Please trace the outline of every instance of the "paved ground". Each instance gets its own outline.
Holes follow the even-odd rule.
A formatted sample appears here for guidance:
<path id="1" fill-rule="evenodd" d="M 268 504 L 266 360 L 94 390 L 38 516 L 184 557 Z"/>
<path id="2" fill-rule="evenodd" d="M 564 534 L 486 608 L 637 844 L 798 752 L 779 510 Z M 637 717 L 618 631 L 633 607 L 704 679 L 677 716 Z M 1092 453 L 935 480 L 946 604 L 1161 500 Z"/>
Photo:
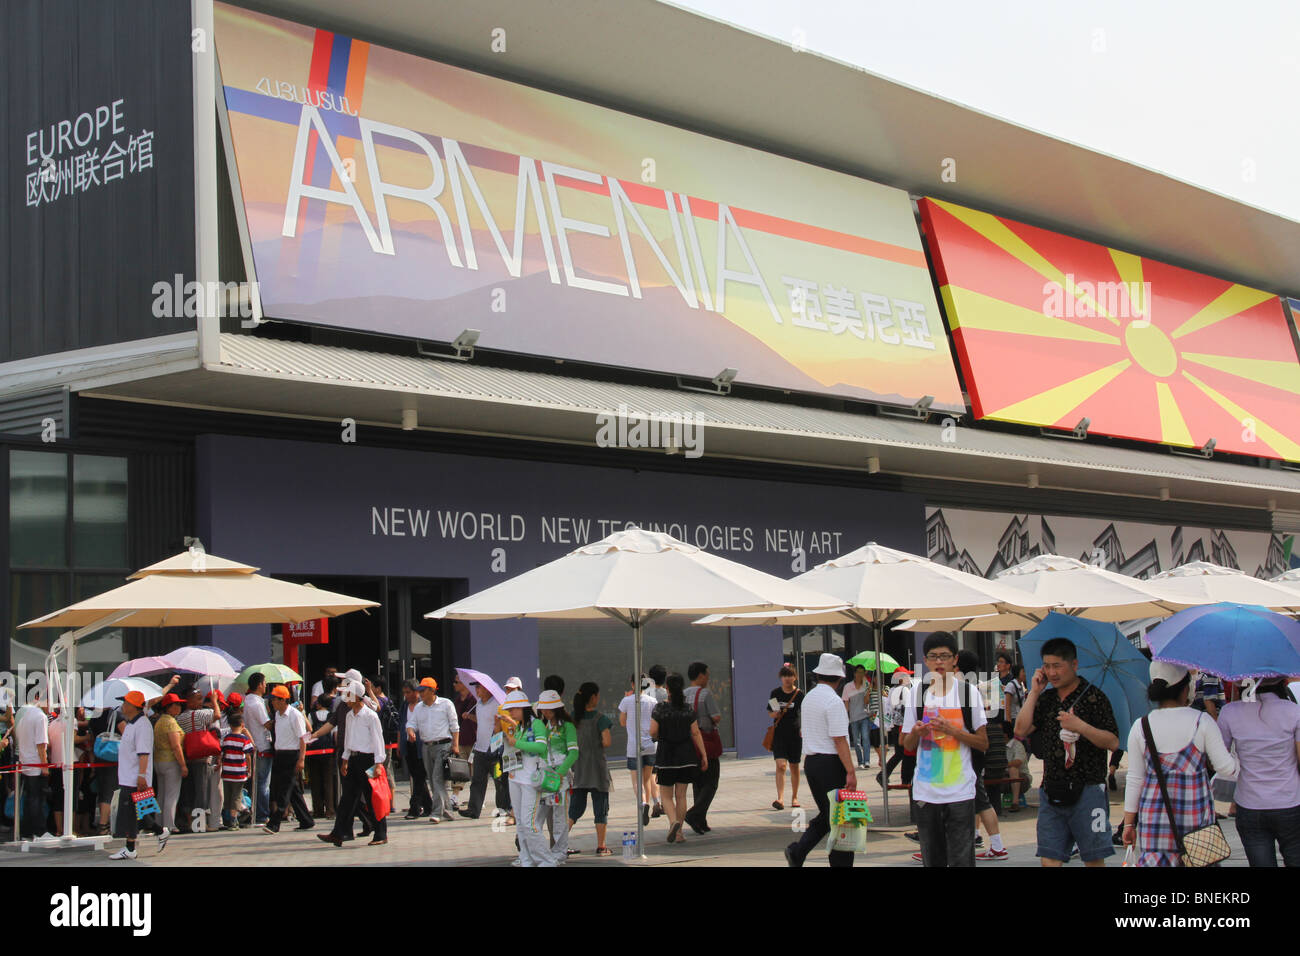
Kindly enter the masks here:
<path id="1" fill-rule="evenodd" d="M 336 850 L 315 838 L 329 826 L 321 820 L 313 832 L 296 832 L 291 827 L 272 837 L 257 828 L 174 837 L 165 853 L 157 856 L 151 836 L 141 841 L 139 858 L 133 864 L 110 863 L 105 852 L 0 852 L 0 867 L 42 865 L 46 866 L 343 865 L 506 866 L 514 857 L 513 828 L 487 818 L 432 825 L 425 820 L 409 821 L 400 818 L 408 801 L 399 786 L 397 815 L 390 821 L 388 846 L 369 849 L 361 839 Z M 723 758 L 720 790 L 710 814 L 711 833 L 700 837 L 686 830 L 686 843 L 670 846 L 664 843 L 668 827 L 665 818 L 654 819 L 646 830 L 646 848 L 649 865 L 702 866 L 784 866 L 781 848 L 795 838 L 799 819 L 790 807 L 789 781 L 786 785 L 786 811 L 780 812 L 769 807 L 775 796 L 772 761 L 763 757 L 741 761 Z M 576 828 L 570 844 L 583 852 L 569 859 L 573 866 L 621 866 L 621 832 L 635 828 L 634 809 L 629 801 L 630 775 L 622 766 L 615 770 L 608 844 L 616 853 L 611 859 L 593 856 L 596 840 L 589 810 Z M 1011 858 L 980 867 L 1036 866 L 1034 808 L 1001 817 L 1002 834 Z M 901 827 L 895 832 L 871 832 L 866 853 L 857 856 L 857 866 L 909 866 L 917 844 L 903 837 Z M 1223 826 L 1235 853 L 1227 865 L 1246 865 L 1232 822 L 1224 820 Z M 892 791 L 893 822 L 903 823 L 906 815 L 906 791 Z M 1122 818 L 1122 791 L 1112 795 L 1112 823 Z M 877 822 L 884 819 L 878 788 L 871 805 Z M 818 852 L 808 859 L 808 866 L 826 866 L 825 854 Z M 869 774 L 860 771 L 860 786 L 874 781 L 875 765 Z M 811 797 L 801 791 L 801 803 L 814 813 Z M 1122 853 L 1107 862 L 1118 866 Z M 121 841 L 112 841 L 109 850 L 119 847 Z"/>

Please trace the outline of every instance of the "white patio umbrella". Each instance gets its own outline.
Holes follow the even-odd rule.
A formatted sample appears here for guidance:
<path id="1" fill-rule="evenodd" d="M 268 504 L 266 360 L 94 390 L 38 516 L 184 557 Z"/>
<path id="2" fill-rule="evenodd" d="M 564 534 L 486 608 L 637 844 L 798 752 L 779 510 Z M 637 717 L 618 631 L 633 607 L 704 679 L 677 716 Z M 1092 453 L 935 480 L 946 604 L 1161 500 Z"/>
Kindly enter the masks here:
<path id="1" fill-rule="evenodd" d="M 1184 600 L 1193 605 L 1227 602 L 1254 605 L 1285 613 L 1300 613 L 1300 592 L 1284 583 L 1274 582 L 1254 577 L 1241 571 L 1202 561 L 1185 564 L 1154 576 L 1149 582 L 1171 597 Z"/>
<path id="2" fill-rule="evenodd" d="M 666 613 L 706 614 L 726 612 L 829 608 L 840 603 L 832 597 L 704 551 L 665 534 L 629 528 L 579 548 L 558 559 L 425 615 L 435 619 L 483 620 L 517 618 L 543 618 L 573 620 L 613 618 L 632 628 L 635 681 L 642 672 L 643 627 Z M 638 695 L 633 711 L 633 736 L 639 741 L 642 718 Z M 638 787 L 637 820 L 638 847 L 643 847 L 642 804 Z M 640 747 L 636 747 L 637 775 L 640 780 Z"/>
<path id="3" fill-rule="evenodd" d="M 188 551 L 131 574 L 127 584 L 22 624 L 20 628 L 50 627 L 71 628 L 55 640 L 47 656 L 51 693 L 60 692 L 64 723 L 64 832 L 59 845 L 78 845 L 72 834 L 72 748 L 75 731 L 73 684 L 76 670 L 76 640 L 104 627 L 213 626 L 217 625 L 298 622 L 379 606 L 374 602 L 258 575 L 255 568 L 205 553 L 198 543 Z M 66 653 L 66 684 L 58 678 L 58 655 Z M 97 846 L 103 838 L 88 838 Z"/>
<path id="4" fill-rule="evenodd" d="M 1058 555 L 1040 555 L 1000 572 L 994 580 L 1023 590 L 1034 600 L 1055 605 L 1056 611 L 1093 620 L 1115 622 L 1154 617 L 1162 618 L 1190 606 L 1206 602 L 1189 596 L 1172 594 L 1160 586 L 1071 558 Z M 919 615 L 917 620 L 903 625 L 904 629 L 913 631 L 960 630 L 983 632 L 1028 630 L 1042 621 L 1042 614 L 1021 615 L 1012 613 L 975 616 L 965 620 L 948 614 L 932 618 Z"/>
<path id="5" fill-rule="evenodd" d="M 163 689 L 156 682 L 140 677 L 111 678 L 89 688 L 81 699 L 80 704 L 83 708 L 98 710 L 115 707 L 125 694 L 132 691 L 140 691 L 147 700 L 163 697 Z"/>
<path id="6" fill-rule="evenodd" d="M 1300 594 L 1300 568 L 1294 568 L 1271 579 L 1272 583 L 1288 588 Z"/>
<path id="7" fill-rule="evenodd" d="M 883 678 L 879 667 L 882 635 L 885 625 L 910 618 L 966 616 L 1013 613 L 1025 616 L 1046 614 L 1050 607 L 1036 605 L 1034 599 L 1018 589 L 933 562 L 923 557 L 872 543 L 820 565 L 792 579 L 791 583 L 813 588 L 839 599 L 845 607 L 825 612 L 813 612 L 782 615 L 715 615 L 697 623 L 725 626 L 764 624 L 810 625 L 852 622 L 872 627 L 877 664 L 875 683 L 877 713 L 883 715 Z M 882 774 L 885 825 L 889 824 L 888 785 Z"/>

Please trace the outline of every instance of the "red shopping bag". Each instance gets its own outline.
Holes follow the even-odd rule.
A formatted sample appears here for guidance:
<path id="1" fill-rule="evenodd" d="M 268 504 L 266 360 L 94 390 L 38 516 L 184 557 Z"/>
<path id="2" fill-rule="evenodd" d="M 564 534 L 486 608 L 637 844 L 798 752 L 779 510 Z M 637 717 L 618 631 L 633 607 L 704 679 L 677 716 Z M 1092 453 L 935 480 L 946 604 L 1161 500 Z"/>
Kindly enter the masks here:
<path id="1" fill-rule="evenodd" d="M 386 818 L 390 811 L 393 799 L 393 793 L 386 772 L 385 768 L 382 764 L 377 766 L 375 776 L 370 779 L 372 794 L 372 809 L 377 820 Z"/>

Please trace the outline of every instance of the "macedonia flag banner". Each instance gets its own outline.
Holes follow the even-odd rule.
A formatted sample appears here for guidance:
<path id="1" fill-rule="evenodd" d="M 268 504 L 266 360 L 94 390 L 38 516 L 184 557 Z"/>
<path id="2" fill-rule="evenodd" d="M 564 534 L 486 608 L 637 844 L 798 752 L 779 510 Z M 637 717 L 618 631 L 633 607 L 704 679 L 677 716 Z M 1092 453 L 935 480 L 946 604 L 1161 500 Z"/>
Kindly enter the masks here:
<path id="1" fill-rule="evenodd" d="M 1276 295 L 943 201 L 923 199 L 921 214 L 950 328 L 976 417 L 1070 430 L 1086 418 L 1091 433 L 1198 448 L 1213 440 L 1218 451 L 1300 462 L 1300 366 L 1289 321 Z"/>

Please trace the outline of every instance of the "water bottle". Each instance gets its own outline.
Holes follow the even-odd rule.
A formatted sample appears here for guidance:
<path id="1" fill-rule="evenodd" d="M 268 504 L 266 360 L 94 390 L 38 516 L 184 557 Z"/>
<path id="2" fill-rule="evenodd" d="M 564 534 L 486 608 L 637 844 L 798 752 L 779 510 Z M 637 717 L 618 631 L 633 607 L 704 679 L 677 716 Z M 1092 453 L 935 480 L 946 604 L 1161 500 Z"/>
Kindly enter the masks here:
<path id="1" fill-rule="evenodd" d="M 622 843 L 623 857 L 623 861 L 629 863 L 633 861 L 635 854 L 635 845 L 636 841 L 635 832 L 624 831 Z"/>

